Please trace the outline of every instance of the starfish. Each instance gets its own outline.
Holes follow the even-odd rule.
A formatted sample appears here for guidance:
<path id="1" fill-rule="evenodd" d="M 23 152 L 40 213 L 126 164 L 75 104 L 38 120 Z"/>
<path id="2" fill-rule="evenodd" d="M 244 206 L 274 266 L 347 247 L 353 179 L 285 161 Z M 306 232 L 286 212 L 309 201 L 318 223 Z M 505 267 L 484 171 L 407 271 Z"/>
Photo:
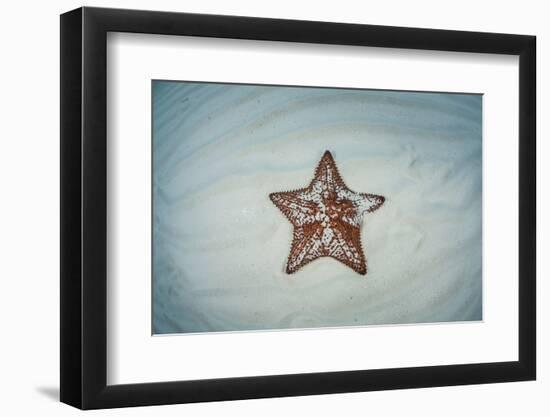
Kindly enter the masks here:
<path id="1" fill-rule="evenodd" d="M 340 261 L 361 275 L 365 275 L 367 271 L 366 261 L 363 252 L 360 239 L 360 228 L 364 213 L 376 210 L 384 203 L 385 197 L 373 194 L 357 193 L 349 189 L 343 182 L 331 153 L 326 150 L 315 171 L 314 177 L 308 187 L 293 191 L 270 193 L 269 198 L 284 214 L 294 227 L 292 244 L 286 267 L 286 273 L 292 274 L 305 265 L 318 258 L 328 256 Z"/>

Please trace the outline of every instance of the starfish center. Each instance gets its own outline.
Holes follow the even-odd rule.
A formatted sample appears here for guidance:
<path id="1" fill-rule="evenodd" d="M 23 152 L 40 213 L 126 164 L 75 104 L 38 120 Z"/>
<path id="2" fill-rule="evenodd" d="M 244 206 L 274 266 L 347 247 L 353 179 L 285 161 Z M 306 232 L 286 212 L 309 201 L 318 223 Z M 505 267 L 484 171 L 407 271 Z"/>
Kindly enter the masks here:
<path id="1" fill-rule="evenodd" d="M 341 221 L 341 220 L 348 210 L 353 209 L 353 206 L 350 200 L 344 199 L 338 199 L 335 193 L 325 192 L 323 196 L 323 203 L 321 209 L 321 224 L 324 228 L 328 225 L 335 226 L 337 222 Z"/>

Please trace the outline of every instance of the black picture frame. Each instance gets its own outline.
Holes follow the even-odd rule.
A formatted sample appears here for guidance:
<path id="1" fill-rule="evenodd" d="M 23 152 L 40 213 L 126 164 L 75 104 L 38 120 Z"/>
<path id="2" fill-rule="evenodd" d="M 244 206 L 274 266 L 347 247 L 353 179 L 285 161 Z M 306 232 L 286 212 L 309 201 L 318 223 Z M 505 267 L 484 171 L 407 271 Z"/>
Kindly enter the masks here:
<path id="1" fill-rule="evenodd" d="M 321 394 L 532 380 L 536 378 L 536 67 L 536 38 L 532 36 L 304 21 L 83 7 L 61 15 L 61 306 L 60 310 L 61 330 L 61 401 L 82 409 L 88 409 Z M 108 32 L 122 32 L 328 44 L 519 55 L 519 313 L 519 361 L 300 374 L 119 385 L 107 385 L 107 304 L 107 180 L 106 41 Z"/>

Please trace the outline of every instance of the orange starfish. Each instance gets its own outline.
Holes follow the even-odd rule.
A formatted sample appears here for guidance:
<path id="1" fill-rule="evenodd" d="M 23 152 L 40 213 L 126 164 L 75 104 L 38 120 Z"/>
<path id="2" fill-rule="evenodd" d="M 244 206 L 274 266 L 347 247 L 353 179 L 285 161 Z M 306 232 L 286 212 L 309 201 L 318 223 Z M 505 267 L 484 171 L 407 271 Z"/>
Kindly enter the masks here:
<path id="1" fill-rule="evenodd" d="M 360 274 L 365 275 L 367 271 L 366 263 L 360 240 L 360 228 L 364 213 L 376 210 L 385 202 L 384 196 L 354 192 L 347 187 L 341 178 L 331 153 L 326 151 L 318 165 L 313 179 L 308 187 L 293 191 L 273 193 L 269 195 L 270 199 L 283 213 L 294 226 L 293 239 L 285 271 L 289 274 L 296 272 L 299 268 L 320 257 L 329 256 L 345 264 Z"/>

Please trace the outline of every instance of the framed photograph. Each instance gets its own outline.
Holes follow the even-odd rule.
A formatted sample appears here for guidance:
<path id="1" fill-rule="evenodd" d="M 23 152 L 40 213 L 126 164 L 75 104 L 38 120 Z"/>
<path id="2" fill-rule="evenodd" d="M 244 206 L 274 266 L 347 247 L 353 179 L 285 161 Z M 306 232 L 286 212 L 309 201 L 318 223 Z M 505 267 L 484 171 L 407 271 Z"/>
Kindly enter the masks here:
<path id="1" fill-rule="evenodd" d="M 61 15 L 61 401 L 85 409 L 534 380 L 536 373 L 536 341 L 535 40 L 533 36 L 84 7 Z"/>

